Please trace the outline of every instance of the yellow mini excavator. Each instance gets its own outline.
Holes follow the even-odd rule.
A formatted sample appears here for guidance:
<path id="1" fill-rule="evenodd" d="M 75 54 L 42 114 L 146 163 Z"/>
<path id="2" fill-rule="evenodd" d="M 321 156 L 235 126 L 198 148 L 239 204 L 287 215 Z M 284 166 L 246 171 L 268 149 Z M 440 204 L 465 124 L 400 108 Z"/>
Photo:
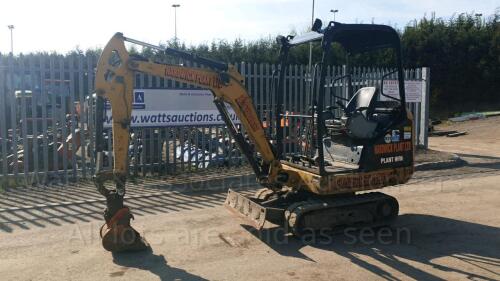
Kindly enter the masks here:
<path id="1" fill-rule="evenodd" d="M 387 224 L 397 216 L 399 209 L 397 199 L 379 192 L 356 193 L 408 182 L 413 172 L 414 137 L 412 116 L 405 106 L 405 93 L 399 34 L 389 26 L 369 24 L 343 24 L 331 21 L 324 29 L 320 20 L 316 20 L 311 32 L 298 36 L 277 37 L 280 51 L 277 85 L 274 92 L 276 102 L 272 137 L 268 138 L 250 97 L 245 88 L 244 79 L 233 66 L 200 57 L 194 54 L 170 48 L 162 48 L 125 37 L 120 33 L 115 34 L 104 49 L 98 63 L 95 82 L 95 91 L 97 95 L 96 140 L 97 166 L 94 180 L 99 192 L 106 197 L 107 205 L 104 216 L 106 222 L 101 230 L 104 248 L 110 251 L 137 250 L 148 248 L 148 244 L 130 224 L 132 214 L 124 204 L 125 187 L 128 165 L 129 129 L 131 117 L 135 72 L 141 72 L 209 89 L 214 94 L 214 102 L 241 151 L 246 157 L 262 188 L 252 197 L 246 197 L 230 189 L 225 203 L 229 209 L 251 221 L 256 228 L 262 228 L 266 221 L 283 226 L 288 231 L 297 235 L 326 228 L 333 229 L 338 227 Z M 310 129 L 308 134 L 313 154 L 285 156 L 283 152 L 283 131 L 279 124 L 284 116 L 282 107 L 288 54 L 292 47 L 311 42 L 320 42 L 323 56 L 319 65 L 319 88 L 307 114 L 303 116 Z M 400 91 L 396 97 L 382 91 L 383 80 L 373 86 L 362 86 L 354 93 L 350 92 L 347 99 L 337 96 L 326 98 L 326 67 L 332 43 L 337 43 L 350 54 L 386 48 L 393 49 L 395 56 L 395 71 L 383 75 L 381 81 L 392 74 Z M 127 53 L 125 42 L 142 45 L 169 55 L 198 63 L 205 67 L 197 68 L 155 62 Z M 105 98 L 111 103 L 114 163 L 112 172 L 102 170 L 103 153 L 102 122 Z M 234 125 L 225 105 L 231 106 L 242 125 Z M 352 89 L 350 74 L 328 81 L 333 84 L 342 79 Z M 114 181 L 114 188 L 105 187 L 105 181 Z"/>

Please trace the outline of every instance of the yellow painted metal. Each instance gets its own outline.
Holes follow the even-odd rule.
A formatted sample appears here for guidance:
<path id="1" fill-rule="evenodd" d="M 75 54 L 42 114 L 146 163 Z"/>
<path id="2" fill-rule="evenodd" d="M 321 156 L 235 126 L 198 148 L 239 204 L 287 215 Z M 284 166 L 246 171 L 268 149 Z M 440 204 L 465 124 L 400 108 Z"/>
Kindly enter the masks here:
<path id="1" fill-rule="evenodd" d="M 387 186 L 406 183 L 410 179 L 413 172 L 413 166 L 409 167 L 386 169 L 368 172 L 362 172 L 355 170 L 343 172 L 331 172 L 322 176 L 317 173 L 298 168 L 282 163 L 281 172 L 286 172 L 291 176 L 285 185 L 298 189 L 306 190 L 319 195 L 327 195 L 356 192 L 381 188 Z"/>
<path id="2" fill-rule="evenodd" d="M 135 71 L 166 78 L 210 89 L 215 97 L 229 103 L 240 120 L 253 144 L 265 163 L 270 165 L 271 169 L 279 168 L 280 162 L 276 160 L 252 101 L 245 88 L 243 76 L 238 72 L 234 66 L 230 65 L 227 73 L 229 80 L 225 82 L 221 80 L 218 72 L 207 69 L 155 63 L 148 61 L 135 60 L 129 56 L 124 44 L 124 36 L 120 33 L 116 33 L 105 47 L 98 62 L 95 85 L 96 93 L 108 99 L 112 109 L 112 119 L 114 162 L 114 174 L 127 174 L 129 130 L 133 97 L 133 80 Z M 278 173 L 272 172 L 274 178 Z"/>
<path id="3" fill-rule="evenodd" d="M 95 79 L 95 90 L 96 94 L 109 100 L 112 107 L 112 124 L 113 140 L 114 162 L 114 175 L 126 175 L 127 171 L 128 161 L 129 126 L 132 108 L 133 94 L 133 79 L 134 75 L 133 71 L 128 68 L 127 63 L 130 58 L 124 44 L 122 33 L 116 33 L 104 48 L 97 65 L 97 69 Z"/>

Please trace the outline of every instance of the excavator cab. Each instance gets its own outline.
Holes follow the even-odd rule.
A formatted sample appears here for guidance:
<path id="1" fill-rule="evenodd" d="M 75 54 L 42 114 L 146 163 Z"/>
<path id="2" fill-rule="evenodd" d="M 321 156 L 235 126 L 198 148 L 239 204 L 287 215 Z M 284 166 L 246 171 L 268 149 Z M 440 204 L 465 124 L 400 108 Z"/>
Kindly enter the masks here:
<path id="1" fill-rule="evenodd" d="M 300 164 L 303 159 L 315 165 L 308 165 L 322 176 L 347 169 L 353 172 L 366 172 L 401 167 L 413 167 L 413 136 L 412 115 L 405 107 L 404 78 L 402 65 L 400 41 L 397 32 L 389 26 L 369 24 L 343 24 L 331 21 L 323 30 L 321 21 L 317 19 L 311 32 L 285 40 L 281 38 L 281 70 L 287 67 L 287 54 L 290 48 L 315 41 L 320 42 L 323 53 L 321 62 L 318 66 L 319 80 L 316 84 L 311 104 L 315 105 L 309 115 L 310 133 L 309 145 L 314 151 L 308 158 L 304 155 L 296 155 L 294 157 L 278 156 L 291 164 Z M 392 49 L 395 55 L 394 70 L 384 74 L 377 79 L 363 80 L 352 83 L 351 67 L 347 65 L 347 74 L 327 81 L 327 66 L 336 62 L 327 61 L 333 42 L 343 47 L 349 56 L 359 53 L 371 52 L 383 49 Z M 390 83 L 399 90 L 397 95 L 389 95 L 383 92 L 384 80 L 391 76 Z M 327 91 L 327 87 L 332 87 L 339 83 L 346 85 L 344 95 L 338 95 L 338 91 Z M 283 99 L 283 88 L 279 85 L 275 98 L 280 103 Z M 283 133 L 276 132 L 276 142 L 278 147 L 282 146 Z M 281 106 L 277 105 L 277 114 L 281 116 Z M 285 83 L 281 76 L 279 83 Z M 352 94 L 354 88 L 358 89 Z"/>

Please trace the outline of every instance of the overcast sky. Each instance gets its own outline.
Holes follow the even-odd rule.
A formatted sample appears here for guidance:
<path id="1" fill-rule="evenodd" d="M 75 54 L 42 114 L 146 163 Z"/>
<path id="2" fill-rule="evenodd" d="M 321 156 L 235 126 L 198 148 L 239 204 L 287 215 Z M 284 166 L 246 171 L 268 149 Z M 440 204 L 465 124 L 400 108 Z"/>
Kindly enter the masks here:
<path id="1" fill-rule="evenodd" d="M 60 0 L 7 0 L 0 3 L 0 52 L 5 53 L 10 51 L 10 34 L 7 25 L 15 25 L 14 34 L 14 52 L 51 51 L 66 52 L 78 46 L 83 49 L 103 46 L 115 32 L 123 32 L 126 36 L 156 44 L 166 41 L 174 36 L 174 12 L 171 5 L 178 2 L 181 6 L 177 11 L 177 27 L 179 39 L 187 44 L 208 43 L 215 39 L 225 39 L 232 40 L 239 37 L 244 40 L 251 40 L 281 34 L 288 34 L 291 30 L 304 31 L 310 26 L 312 0 L 197 0 L 134 0 L 90 0 L 82 1 Z M 330 9 L 338 9 L 336 20 L 342 22 L 350 22 L 379 23 L 402 27 L 410 21 L 435 12 L 437 17 L 448 17 L 464 12 L 473 12 L 491 15 L 500 4 L 500 0 L 356 0 L 345 1 L 316 0 L 315 16 L 327 21 L 334 19 Z"/>

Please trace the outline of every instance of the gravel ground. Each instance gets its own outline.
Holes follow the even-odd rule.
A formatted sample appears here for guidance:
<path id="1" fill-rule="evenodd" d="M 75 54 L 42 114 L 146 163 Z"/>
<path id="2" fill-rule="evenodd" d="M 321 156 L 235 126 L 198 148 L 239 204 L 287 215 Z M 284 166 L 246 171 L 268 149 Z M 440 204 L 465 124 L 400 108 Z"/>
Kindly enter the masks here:
<path id="1" fill-rule="evenodd" d="M 92 186 L 83 184 L 79 186 L 46 189 L 30 192 L 21 190 L 0 195 L 0 274 L 2 280 L 264 280 L 473 280 L 500 280 L 500 187 L 500 132 L 497 125 L 500 119 L 496 118 L 442 126 L 449 128 L 467 130 L 469 135 L 454 138 L 434 137 L 430 139 L 431 149 L 459 154 L 468 163 L 458 168 L 416 172 L 409 184 L 387 188 L 382 191 L 396 197 L 400 204 L 400 216 L 392 228 L 366 229 L 356 232 L 350 231 L 327 237 L 308 237 L 301 239 L 285 236 L 279 228 L 269 225 L 259 234 L 239 219 L 234 217 L 221 205 L 225 197 L 222 186 L 253 185 L 248 181 L 219 181 L 204 192 L 188 191 L 179 187 L 164 188 L 154 181 L 145 182 L 130 189 L 128 203 L 137 215 L 134 224 L 153 245 L 153 252 L 113 255 L 101 249 L 98 233 L 104 202 L 95 194 Z M 47 204 L 47 198 L 52 198 L 53 205 Z"/>

